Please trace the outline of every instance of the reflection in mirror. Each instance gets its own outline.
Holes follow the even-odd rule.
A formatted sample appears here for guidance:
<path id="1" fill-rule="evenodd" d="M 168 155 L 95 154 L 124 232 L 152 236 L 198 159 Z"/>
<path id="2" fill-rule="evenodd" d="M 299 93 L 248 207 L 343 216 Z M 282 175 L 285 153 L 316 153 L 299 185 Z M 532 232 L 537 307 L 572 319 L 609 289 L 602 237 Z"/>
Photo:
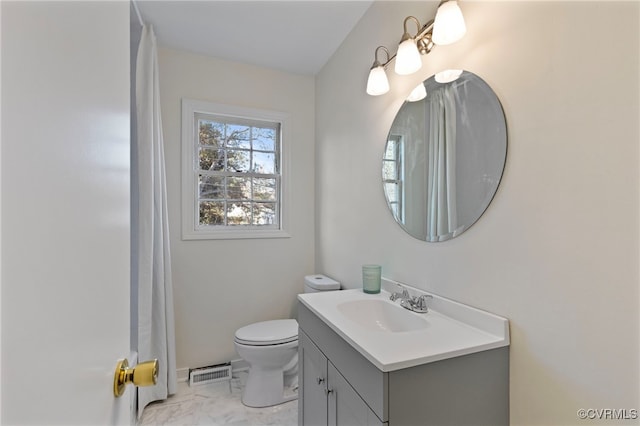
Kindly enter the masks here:
<path id="1" fill-rule="evenodd" d="M 507 142 L 505 116 L 498 98 L 489 86 L 475 74 L 465 71 L 458 71 L 443 79 L 432 77 L 425 81 L 426 97 L 416 102 L 406 101 L 396 116 L 389 133 L 383 158 L 383 186 L 388 205 L 396 221 L 413 237 L 430 242 L 444 241 L 458 236 L 478 220 L 490 203 L 499 185 L 506 158 Z"/>

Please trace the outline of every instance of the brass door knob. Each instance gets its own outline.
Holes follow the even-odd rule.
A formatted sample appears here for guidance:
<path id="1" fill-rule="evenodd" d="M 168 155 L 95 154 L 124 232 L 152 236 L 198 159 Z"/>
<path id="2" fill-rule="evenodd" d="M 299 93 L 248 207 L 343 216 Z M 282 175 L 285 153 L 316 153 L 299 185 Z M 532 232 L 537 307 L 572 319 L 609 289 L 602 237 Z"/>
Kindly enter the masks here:
<path id="1" fill-rule="evenodd" d="M 151 360 L 140 363 L 135 367 L 129 369 L 128 359 L 123 359 L 118 361 L 115 372 L 114 379 L 114 393 L 115 397 L 119 397 L 124 394 L 125 388 L 127 384 L 132 383 L 136 386 L 142 387 L 147 386 L 154 386 L 157 382 L 159 364 L 157 359 Z"/>

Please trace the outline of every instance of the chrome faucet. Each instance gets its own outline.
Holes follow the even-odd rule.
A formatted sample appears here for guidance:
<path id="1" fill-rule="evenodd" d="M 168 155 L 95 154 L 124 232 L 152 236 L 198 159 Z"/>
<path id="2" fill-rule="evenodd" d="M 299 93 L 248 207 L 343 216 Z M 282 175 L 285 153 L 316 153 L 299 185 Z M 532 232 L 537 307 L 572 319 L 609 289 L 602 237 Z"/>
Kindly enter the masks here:
<path id="1" fill-rule="evenodd" d="M 406 288 L 398 284 L 399 289 L 401 289 L 401 292 L 395 292 L 391 294 L 390 298 L 391 302 L 400 299 L 400 305 L 404 308 L 417 313 L 428 313 L 427 299 L 431 299 L 434 297 L 430 295 L 410 296 Z"/>
<path id="2" fill-rule="evenodd" d="M 428 313 L 427 299 L 433 299 L 433 296 L 429 295 L 419 295 L 421 296 L 411 298 L 407 303 L 409 307 L 402 305 L 402 301 L 400 305 L 417 313 Z"/>

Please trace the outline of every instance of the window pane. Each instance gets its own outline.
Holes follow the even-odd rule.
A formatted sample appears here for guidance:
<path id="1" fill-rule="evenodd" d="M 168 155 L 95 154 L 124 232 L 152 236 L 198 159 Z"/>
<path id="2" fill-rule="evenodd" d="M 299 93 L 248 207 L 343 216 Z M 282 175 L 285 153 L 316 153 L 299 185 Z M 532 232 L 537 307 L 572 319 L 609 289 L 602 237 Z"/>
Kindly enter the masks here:
<path id="1" fill-rule="evenodd" d="M 199 166 L 200 170 L 211 170 L 218 171 L 223 170 L 224 160 L 224 152 L 223 150 L 204 148 L 199 148 Z"/>
<path id="2" fill-rule="evenodd" d="M 398 195 L 398 187 L 396 183 L 385 183 L 385 191 L 389 202 L 396 202 L 399 200 Z"/>
<path id="3" fill-rule="evenodd" d="M 253 141 L 253 149 L 257 150 L 266 151 L 275 151 L 276 143 L 276 133 L 275 129 L 269 128 L 254 128 Z"/>
<path id="4" fill-rule="evenodd" d="M 251 225 L 251 203 L 231 203 L 228 206 L 227 213 L 228 225 Z"/>
<path id="5" fill-rule="evenodd" d="M 247 177 L 227 177 L 227 190 L 226 195 L 227 199 L 234 200 L 247 200 L 251 199 L 251 178 Z"/>
<path id="6" fill-rule="evenodd" d="M 253 182 L 253 197 L 255 200 L 276 201 L 276 186 L 277 184 L 276 179 L 260 178 L 255 178 Z"/>
<path id="7" fill-rule="evenodd" d="M 224 199 L 224 181 L 225 177 L 213 176 L 207 176 L 199 175 L 199 197 L 202 199 Z"/>
<path id="8" fill-rule="evenodd" d="M 199 120 L 199 143 L 202 145 L 210 145 L 216 147 L 222 147 L 222 142 L 224 135 L 224 125 L 213 121 Z"/>
<path id="9" fill-rule="evenodd" d="M 236 172 L 245 173 L 249 171 L 250 159 L 250 151 L 227 150 L 227 170 L 232 172 Z"/>
<path id="10" fill-rule="evenodd" d="M 396 150 L 396 141 L 394 140 L 388 140 L 384 157 L 386 159 L 392 160 L 396 158 L 395 152 Z"/>
<path id="11" fill-rule="evenodd" d="M 200 202 L 199 209 L 199 221 L 200 225 L 224 225 L 224 217 L 225 207 L 224 209 L 225 202 L 208 202 Z"/>
<path id="12" fill-rule="evenodd" d="M 256 173 L 267 174 L 275 174 L 276 172 L 275 154 L 273 153 L 253 152 L 253 166 L 252 170 Z"/>
<path id="13" fill-rule="evenodd" d="M 254 207 L 253 216 L 254 216 L 253 225 L 269 225 L 277 223 L 276 218 L 276 203 L 254 203 Z"/>
<path id="14" fill-rule="evenodd" d="M 398 179 L 398 177 L 396 173 L 396 162 L 392 161 L 384 161 L 383 164 L 383 179 L 387 180 L 391 180 Z"/>
<path id="15" fill-rule="evenodd" d="M 245 125 L 241 125 L 227 124 L 226 131 L 227 147 L 251 149 L 250 141 L 251 133 L 251 128 Z"/>

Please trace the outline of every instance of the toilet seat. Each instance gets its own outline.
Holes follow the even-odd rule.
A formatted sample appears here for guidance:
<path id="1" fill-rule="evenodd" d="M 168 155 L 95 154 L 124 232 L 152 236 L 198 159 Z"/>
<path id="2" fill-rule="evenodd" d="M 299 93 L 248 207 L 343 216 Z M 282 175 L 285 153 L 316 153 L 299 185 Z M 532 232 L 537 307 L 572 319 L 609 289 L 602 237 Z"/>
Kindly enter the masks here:
<path id="1" fill-rule="evenodd" d="M 298 337 L 298 322 L 294 319 L 285 319 L 283 320 L 273 320 L 260 322 L 248 325 L 237 330 L 235 334 L 235 342 L 243 345 L 252 346 L 268 346 L 288 343 L 297 341 Z"/>

